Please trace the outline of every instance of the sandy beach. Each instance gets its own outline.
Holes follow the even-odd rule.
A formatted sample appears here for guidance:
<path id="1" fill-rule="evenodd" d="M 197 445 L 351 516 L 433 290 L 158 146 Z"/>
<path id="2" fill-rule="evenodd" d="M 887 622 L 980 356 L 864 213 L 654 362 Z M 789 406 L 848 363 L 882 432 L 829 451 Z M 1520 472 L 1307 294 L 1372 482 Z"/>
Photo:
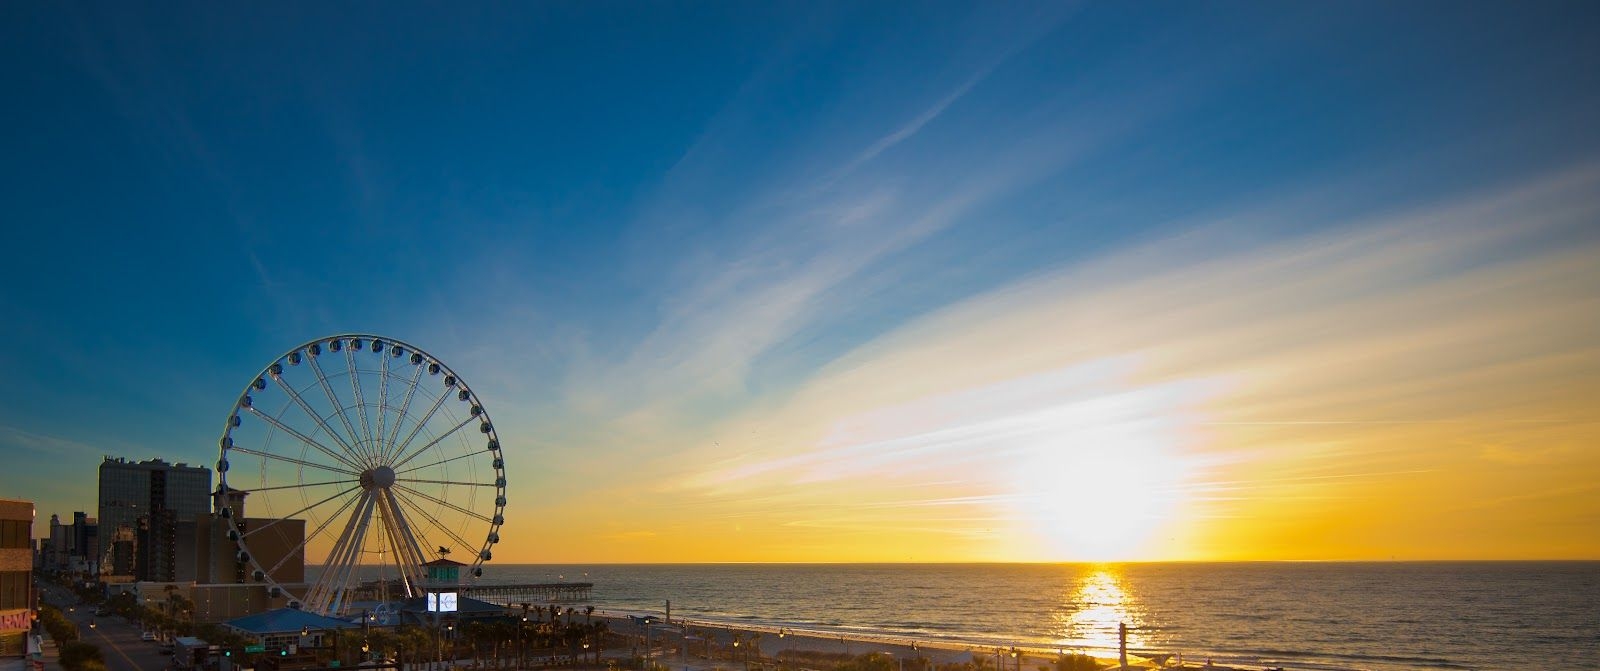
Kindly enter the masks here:
<path id="1" fill-rule="evenodd" d="M 800 668 L 829 669 L 839 662 L 870 653 L 886 655 L 900 668 L 943 668 L 975 663 L 1001 671 L 1036 671 L 1042 667 L 1052 670 L 1061 652 L 1087 654 L 1097 658 L 1102 668 L 1118 666 L 1119 660 L 1114 653 L 1065 649 L 1059 652 L 1035 647 L 982 645 L 861 633 L 847 634 L 825 633 L 764 626 L 735 626 L 725 623 L 676 618 L 669 622 L 657 615 L 647 628 L 632 616 L 610 612 L 596 612 L 595 617 L 608 619 L 612 632 L 631 640 L 635 649 L 609 652 L 608 656 L 626 657 L 644 653 L 647 633 L 649 654 L 667 668 L 688 671 L 741 671 L 748 666 L 785 664 Z M 1149 658 L 1130 653 L 1128 657 L 1129 668 L 1151 668 L 1230 669 L 1222 666 L 1204 667 L 1204 660 L 1184 660 L 1181 666 L 1174 654 Z"/>

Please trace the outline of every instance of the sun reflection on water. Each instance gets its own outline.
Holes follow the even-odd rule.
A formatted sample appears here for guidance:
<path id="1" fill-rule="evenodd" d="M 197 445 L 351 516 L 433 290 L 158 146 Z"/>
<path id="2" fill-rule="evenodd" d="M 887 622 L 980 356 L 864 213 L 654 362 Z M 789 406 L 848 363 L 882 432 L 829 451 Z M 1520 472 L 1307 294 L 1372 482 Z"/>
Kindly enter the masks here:
<path id="1" fill-rule="evenodd" d="M 1116 649 L 1118 645 L 1118 625 L 1123 622 L 1129 626 L 1128 643 L 1130 648 L 1144 647 L 1144 637 L 1140 634 L 1143 608 L 1123 587 L 1115 566 L 1094 566 L 1085 568 L 1078 578 L 1075 591 L 1070 585 L 1063 595 L 1062 607 L 1055 612 L 1059 646 L 1086 649 Z"/>

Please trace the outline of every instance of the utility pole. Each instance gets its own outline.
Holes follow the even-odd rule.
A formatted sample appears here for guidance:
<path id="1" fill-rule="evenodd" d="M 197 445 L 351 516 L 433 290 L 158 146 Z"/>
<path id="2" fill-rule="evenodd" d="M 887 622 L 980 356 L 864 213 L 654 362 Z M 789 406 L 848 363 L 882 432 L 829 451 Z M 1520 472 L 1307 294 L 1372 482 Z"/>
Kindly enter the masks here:
<path id="1" fill-rule="evenodd" d="M 1119 657 L 1120 669 L 1128 669 L 1127 652 L 1127 627 L 1125 622 L 1119 622 Z"/>

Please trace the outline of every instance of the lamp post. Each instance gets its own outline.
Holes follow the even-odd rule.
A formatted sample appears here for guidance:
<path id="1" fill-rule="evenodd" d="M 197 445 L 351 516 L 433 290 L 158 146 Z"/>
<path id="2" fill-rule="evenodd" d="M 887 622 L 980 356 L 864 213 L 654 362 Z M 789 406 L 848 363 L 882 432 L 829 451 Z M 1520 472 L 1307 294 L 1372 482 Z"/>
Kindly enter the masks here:
<path id="1" fill-rule="evenodd" d="M 450 653 L 452 663 L 454 662 L 455 654 L 453 644 L 453 638 L 454 622 L 448 622 L 445 627 L 446 634 L 445 637 L 445 644 L 446 648 Z"/>

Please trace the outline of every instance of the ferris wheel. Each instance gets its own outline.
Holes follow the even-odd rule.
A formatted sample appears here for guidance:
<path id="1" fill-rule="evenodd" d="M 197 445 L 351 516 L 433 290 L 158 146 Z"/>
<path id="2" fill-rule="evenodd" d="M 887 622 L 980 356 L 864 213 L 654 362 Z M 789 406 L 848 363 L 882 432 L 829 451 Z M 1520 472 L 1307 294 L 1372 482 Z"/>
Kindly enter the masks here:
<path id="1" fill-rule="evenodd" d="M 480 576 L 498 540 L 506 499 L 504 460 L 497 433 L 481 401 L 455 372 L 423 350 L 395 339 L 366 334 L 342 334 L 303 343 L 273 360 L 247 384 L 229 413 L 220 440 L 218 514 L 228 522 L 226 536 L 238 546 L 234 559 L 243 579 L 267 584 L 271 593 L 292 598 L 305 610 L 332 616 L 347 613 L 357 595 L 421 596 L 425 565 L 433 555 L 462 562 L 469 576 Z"/>

